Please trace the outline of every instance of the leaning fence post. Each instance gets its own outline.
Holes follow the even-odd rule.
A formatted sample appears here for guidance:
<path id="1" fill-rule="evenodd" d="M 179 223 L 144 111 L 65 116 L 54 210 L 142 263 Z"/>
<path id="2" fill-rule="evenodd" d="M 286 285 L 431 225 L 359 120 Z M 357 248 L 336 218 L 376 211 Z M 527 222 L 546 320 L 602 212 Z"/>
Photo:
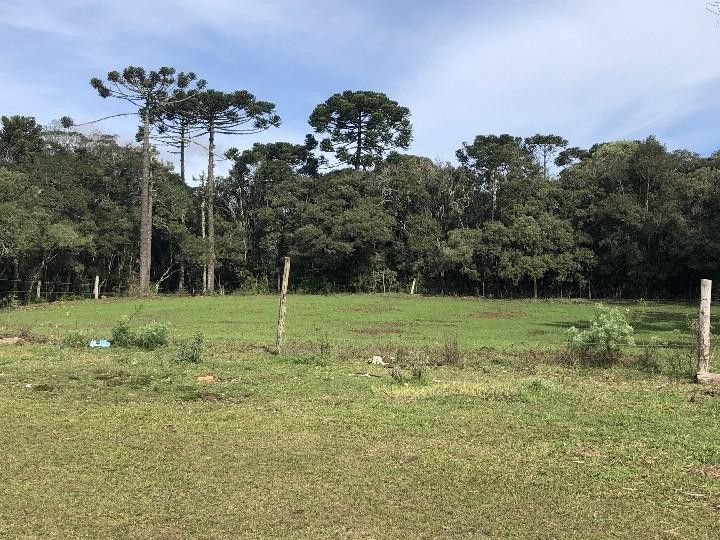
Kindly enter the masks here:
<path id="1" fill-rule="evenodd" d="M 276 349 L 276 353 L 280 354 L 282 345 L 282 341 L 285 329 L 286 304 L 287 300 L 287 293 L 290 268 L 290 257 L 284 257 L 284 265 L 280 295 L 279 315 L 277 328 Z"/>
<path id="2" fill-rule="evenodd" d="M 93 292 L 94 299 L 99 299 L 99 276 L 97 275 L 95 276 Z"/>

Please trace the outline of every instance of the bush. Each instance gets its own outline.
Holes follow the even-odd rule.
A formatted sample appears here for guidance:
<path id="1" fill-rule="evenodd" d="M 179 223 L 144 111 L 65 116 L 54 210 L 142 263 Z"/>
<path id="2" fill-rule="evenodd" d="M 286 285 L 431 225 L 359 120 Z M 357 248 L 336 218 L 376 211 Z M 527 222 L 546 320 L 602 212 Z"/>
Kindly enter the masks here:
<path id="1" fill-rule="evenodd" d="M 130 328 L 130 317 L 123 317 L 114 324 L 112 330 L 112 345 L 122 347 L 137 347 L 146 350 L 153 350 L 166 345 L 168 341 L 169 329 L 167 324 L 158 322 L 151 322 L 137 329 Z"/>
<path id="2" fill-rule="evenodd" d="M 135 337 L 134 333 L 130 327 L 130 318 L 126 316 L 116 322 L 113 326 L 111 333 L 111 340 L 113 345 L 123 347 L 129 347 L 133 345 Z"/>
<path id="3" fill-rule="evenodd" d="M 74 348 L 82 348 L 87 346 L 89 342 L 86 336 L 81 332 L 76 330 L 67 333 L 63 338 L 62 342 L 64 346 Z"/>
<path id="4" fill-rule="evenodd" d="M 181 341 L 179 345 L 178 349 L 172 359 L 174 363 L 192 363 L 196 364 L 202 362 L 202 355 L 204 347 L 204 336 L 201 332 L 197 332 L 192 338 Z"/>
<path id="5" fill-rule="evenodd" d="M 154 350 L 163 346 L 167 345 L 168 341 L 169 329 L 167 324 L 153 321 L 144 326 L 139 328 L 135 333 L 134 345 L 142 349 L 149 350 Z"/>
<path id="6" fill-rule="evenodd" d="M 598 304 L 589 330 L 580 330 L 572 326 L 568 331 L 568 349 L 579 354 L 583 360 L 591 359 L 604 363 L 615 361 L 620 357 L 623 348 L 634 345 L 633 328 L 627 321 L 626 313 L 616 308 Z"/>

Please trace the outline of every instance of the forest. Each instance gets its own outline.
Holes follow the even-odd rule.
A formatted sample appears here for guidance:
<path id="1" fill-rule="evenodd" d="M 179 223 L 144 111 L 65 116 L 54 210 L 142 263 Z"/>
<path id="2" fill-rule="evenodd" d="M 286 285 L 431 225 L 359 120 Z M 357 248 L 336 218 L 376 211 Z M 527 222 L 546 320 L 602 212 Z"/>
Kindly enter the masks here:
<path id="1" fill-rule="evenodd" d="M 457 141 L 456 161 L 444 163 L 405 153 L 412 141 L 411 111 L 379 91 L 347 91 L 331 96 L 310 112 L 305 142 L 252 143 L 252 135 L 281 124 L 274 104 L 245 91 L 226 92 L 212 89 L 194 74 L 129 67 L 90 82 L 100 97 L 123 99 L 139 122 L 137 142 L 123 143 L 94 123 L 89 130 L 66 116 L 44 127 L 31 116 L 2 116 L 0 135 L 0 299 L 5 303 L 36 301 L 38 281 L 41 301 L 87 294 L 94 275 L 100 276 L 102 295 L 175 293 L 202 294 L 275 291 L 283 256 L 292 259 L 291 291 L 300 292 L 408 292 L 414 282 L 416 293 L 495 297 L 690 298 L 699 278 L 716 274 L 720 245 L 720 153 L 706 158 L 688 150 L 670 150 L 655 138 L 599 142 L 588 149 L 573 147 L 560 135 L 485 134 L 480 125 L 471 141 Z M 202 146 L 208 157 L 207 171 L 187 177 L 184 157 L 190 145 Z M 215 147 L 219 138 L 240 146 L 219 155 Z M 230 160 L 229 174 L 217 175 L 215 170 L 218 160 Z M 162 157 L 161 150 L 178 154 L 179 167 Z"/>

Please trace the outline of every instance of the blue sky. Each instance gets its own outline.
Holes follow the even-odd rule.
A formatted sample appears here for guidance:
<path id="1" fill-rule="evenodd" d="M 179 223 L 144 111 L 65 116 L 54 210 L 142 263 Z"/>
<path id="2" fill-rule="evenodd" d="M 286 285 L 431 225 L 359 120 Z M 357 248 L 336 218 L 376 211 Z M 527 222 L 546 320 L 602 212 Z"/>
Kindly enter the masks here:
<path id="1" fill-rule="evenodd" d="M 42 125 L 67 114 L 79 122 L 128 110 L 121 102 L 100 99 L 88 84 L 89 79 L 132 64 L 153 68 L 165 65 L 196 72 L 217 89 L 246 89 L 276 104 L 284 125 L 261 135 L 223 139 L 222 146 L 248 147 L 253 141 L 288 140 L 300 142 L 309 131 L 307 119 L 314 106 L 335 92 L 350 89 L 381 90 L 412 110 L 415 137 L 410 152 L 449 161 L 461 143 L 481 133 L 510 133 L 524 137 L 538 132 L 563 134 L 573 145 L 588 146 L 599 141 L 655 135 L 672 149 L 682 147 L 706 154 L 720 148 L 720 25 L 702 0 L 504 0 L 395 1 L 297 0 L 0 0 L 0 114 L 34 115 Z M 132 119 L 103 122 L 99 127 L 129 141 L 136 129 Z M 199 173 L 205 161 L 198 148 L 191 157 L 190 170 Z"/>

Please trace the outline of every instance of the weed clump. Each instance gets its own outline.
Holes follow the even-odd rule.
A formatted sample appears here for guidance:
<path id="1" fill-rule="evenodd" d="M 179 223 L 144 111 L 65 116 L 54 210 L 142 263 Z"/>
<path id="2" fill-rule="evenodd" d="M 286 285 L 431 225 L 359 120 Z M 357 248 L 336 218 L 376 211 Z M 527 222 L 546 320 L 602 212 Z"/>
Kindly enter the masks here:
<path id="1" fill-rule="evenodd" d="M 62 344 L 66 347 L 73 348 L 82 348 L 88 345 L 88 341 L 87 337 L 80 331 L 75 330 L 69 332 L 63 336 Z"/>
<path id="2" fill-rule="evenodd" d="M 573 326 L 568 331 L 568 350 L 576 356 L 579 360 L 593 364 L 604 365 L 609 365 L 619 360 L 625 347 L 630 347 L 634 345 L 634 330 L 627 319 L 627 314 L 616 308 L 598 304 L 589 329 L 585 330 L 580 330 Z"/>
<path id="3" fill-rule="evenodd" d="M 390 371 L 390 376 L 394 382 L 402 384 L 405 380 L 404 374 L 400 368 L 396 366 L 393 366 Z"/>
<path id="4" fill-rule="evenodd" d="M 390 370 L 390 376 L 395 382 L 402 383 L 406 381 L 406 376 L 408 371 L 411 379 L 416 382 L 423 381 L 430 368 L 430 356 L 424 350 L 409 349 L 403 348 L 398 350 L 397 355 Z"/>
<path id="5" fill-rule="evenodd" d="M 130 326 L 131 317 L 123 317 L 114 324 L 112 330 L 112 341 L 113 345 L 121 347 L 137 347 L 146 350 L 155 350 L 168 344 L 169 328 L 167 324 L 153 321 L 141 327 L 134 329 Z"/>
<path id="6" fill-rule="evenodd" d="M 463 354 L 458 343 L 457 336 L 450 337 L 447 337 L 440 352 L 440 357 L 437 365 L 442 365 L 454 367 L 462 367 L 464 362 Z"/>
<path id="7" fill-rule="evenodd" d="M 111 333 L 111 338 L 113 345 L 123 347 L 131 347 L 134 343 L 134 333 L 130 326 L 130 317 L 126 316 L 119 320 L 113 325 Z"/>
<path id="8" fill-rule="evenodd" d="M 154 350 L 168 344 L 169 328 L 167 324 L 158 322 L 151 322 L 137 329 L 135 333 L 135 340 L 134 344 L 139 348 L 147 350 Z"/>
<path id="9" fill-rule="evenodd" d="M 192 338 L 186 339 L 181 341 L 177 350 L 172 359 L 173 363 L 191 363 L 196 364 L 201 362 L 204 348 L 204 334 L 198 331 Z"/>

